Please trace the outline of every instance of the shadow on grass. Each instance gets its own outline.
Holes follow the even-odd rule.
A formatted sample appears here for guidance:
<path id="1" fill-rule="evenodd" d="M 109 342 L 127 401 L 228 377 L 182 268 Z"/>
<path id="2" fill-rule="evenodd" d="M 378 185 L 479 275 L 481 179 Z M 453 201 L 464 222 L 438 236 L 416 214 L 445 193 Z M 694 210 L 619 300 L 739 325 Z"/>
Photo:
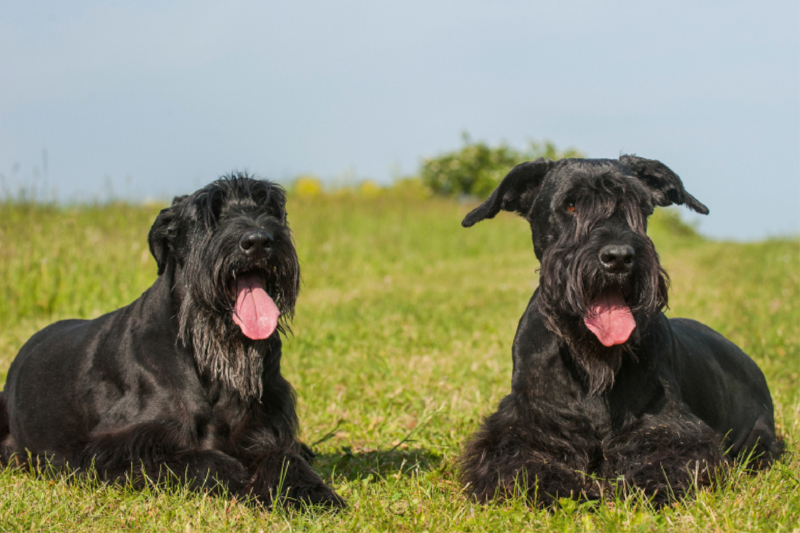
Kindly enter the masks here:
<path id="1" fill-rule="evenodd" d="M 331 475 L 338 477 L 343 477 L 349 481 L 365 479 L 371 475 L 379 478 L 397 474 L 406 475 L 446 468 L 450 465 L 442 453 L 421 448 L 413 449 L 399 449 L 360 451 L 355 451 L 349 447 L 343 447 L 340 453 L 326 454 L 318 454 L 313 461 L 314 467 L 322 474 L 323 478 L 329 479 Z"/>

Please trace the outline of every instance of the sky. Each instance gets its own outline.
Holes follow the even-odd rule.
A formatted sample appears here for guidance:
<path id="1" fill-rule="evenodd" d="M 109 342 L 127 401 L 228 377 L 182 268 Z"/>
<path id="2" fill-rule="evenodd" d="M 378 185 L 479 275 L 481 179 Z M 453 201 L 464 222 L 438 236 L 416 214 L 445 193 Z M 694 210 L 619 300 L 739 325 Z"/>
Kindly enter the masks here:
<path id="1" fill-rule="evenodd" d="M 614 158 L 627 153 L 661 160 L 681 177 L 687 190 L 711 209 L 708 218 L 680 211 L 708 237 L 743 240 L 800 234 L 800 2 L 790 1 L 505 1 L 252 1 L 50 1 L 0 2 L 0 187 L 9 195 L 23 189 L 63 201 L 164 199 L 189 192 L 234 169 L 287 183 L 300 174 L 312 173 L 333 184 L 369 179 L 384 183 L 416 172 L 422 158 L 460 148 L 462 131 L 491 144 L 504 142 L 523 149 L 529 141 L 551 140 L 560 148 L 575 147 L 589 157 Z"/>

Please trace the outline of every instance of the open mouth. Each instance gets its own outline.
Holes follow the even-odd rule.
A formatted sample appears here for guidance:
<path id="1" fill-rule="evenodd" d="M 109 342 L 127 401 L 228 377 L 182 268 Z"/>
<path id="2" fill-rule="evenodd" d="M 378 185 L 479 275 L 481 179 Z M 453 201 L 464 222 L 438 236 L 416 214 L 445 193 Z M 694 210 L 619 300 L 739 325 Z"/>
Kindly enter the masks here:
<path id="1" fill-rule="evenodd" d="M 280 311 L 275 303 L 267 292 L 266 274 L 262 271 L 251 271 L 238 274 L 229 286 L 229 294 L 232 300 L 235 300 L 232 319 L 238 325 L 245 336 L 254 340 L 260 340 L 268 338 L 277 327 Z"/>
<path id="2" fill-rule="evenodd" d="M 626 342 L 635 328 L 636 324 L 630 308 L 627 304 L 621 291 L 617 289 L 611 289 L 602 293 L 592 301 L 584 318 L 585 325 L 598 339 L 604 346 L 609 347 L 622 344 Z"/>

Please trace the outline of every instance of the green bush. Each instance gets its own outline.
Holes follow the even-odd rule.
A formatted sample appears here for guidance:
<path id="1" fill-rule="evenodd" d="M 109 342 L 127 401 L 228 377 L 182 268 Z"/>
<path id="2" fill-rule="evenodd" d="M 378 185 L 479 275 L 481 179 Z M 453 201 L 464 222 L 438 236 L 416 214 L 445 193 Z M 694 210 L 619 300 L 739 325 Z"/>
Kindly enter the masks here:
<path id="1" fill-rule="evenodd" d="M 496 147 L 492 147 L 483 142 L 473 142 L 466 132 L 461 136 L 465 144 L 460 150 L 443 154 L 437 157 L 423 160 L 420 170 L 420 177 L 425 186 L 435 193 L 443 195 L 470 195 L 484 197 L 491 193 L 511 168 L 520 163 L 542 157 L 547 157 L 554 160 L 573 157 L 584 157 L 580 152 L 572 148 L 562 151 L 558 150 L 552 142 L 548 141 L 541 143 L 531 142 L 526 150 L 518 150 L 504 143 Z"/>

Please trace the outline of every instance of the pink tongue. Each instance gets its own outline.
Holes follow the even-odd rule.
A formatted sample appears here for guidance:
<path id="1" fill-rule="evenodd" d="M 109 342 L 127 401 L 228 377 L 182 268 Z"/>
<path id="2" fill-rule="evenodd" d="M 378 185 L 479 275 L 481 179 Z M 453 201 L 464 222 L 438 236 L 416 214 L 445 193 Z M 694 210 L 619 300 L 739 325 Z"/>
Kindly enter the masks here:
<path id="1" fill-rule="evenodd" d="M 276 328 L 280 311 L 270 296 L 266 293 L 261 275 L 245 275 L 237 279 L 237 298 L 234 309 L 233 320 L 240 328 L 243 334 L 251 339 L 258 340 L 268 338 Z"/>
<path id="2" fill-rule="evenodd" d="M 625 343 L 636 326 L 635 321 L 628 306 L 619 292 L 611 291 L 605 293 L 592 302 L 584 321 L 588 329 L 593 332 L 604 346 L 608 347 Z"/>

